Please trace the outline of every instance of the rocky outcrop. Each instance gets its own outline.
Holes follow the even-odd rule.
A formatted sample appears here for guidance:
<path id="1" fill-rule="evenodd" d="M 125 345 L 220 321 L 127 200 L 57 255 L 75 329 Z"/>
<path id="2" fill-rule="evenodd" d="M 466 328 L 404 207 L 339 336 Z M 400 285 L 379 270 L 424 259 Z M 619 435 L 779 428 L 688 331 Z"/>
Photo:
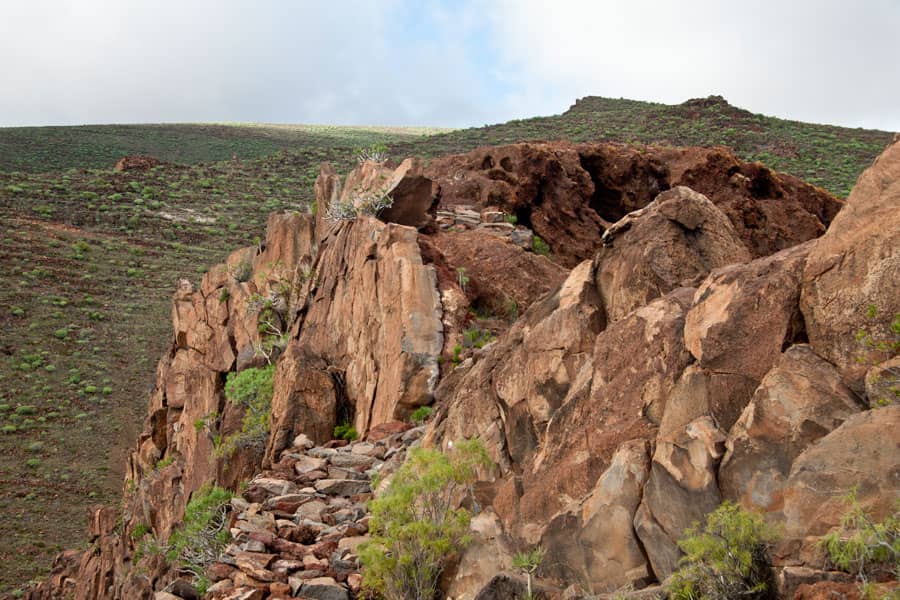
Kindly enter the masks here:
<path id="1" fill-rule="evenodd" d="M 725 148 L 691 148 L 631 147 L 615 144 L 573 144 L 557 142 L 551 144 L 527 143 L 477 149 L 467 154 L 434 159 L 424 172 L 442 186 L 439 210 L 464 204 L 478 211 L 491 207 L 516 216 L 518 224 L 526 226 L 547 241 L 556 260 L 569 268 L 590 257 L 601 247 L 601 237 L 606 228 L 630 212 L 646 207 L 659 193 L 678 186 L 686 186 L 707 197 L 727 215 L 742 242 L 753 257 L 764 256 L 822 235 L 842 204 L 822 190 L 787 175 L 775 173 L 757 163 L 743 163 Z"/>
<path id="2" fill-rule="evenodd" d="M 541 546 L 546 554 L 536 573 L 539 589 L 550 597 L 608 597 L 632 587 L 631 597 L 649 597 L 678 564 L 680 537 L 727 498 L 764 513 L 786 533 L 774 554 L 782 594 L 826 579 L 815 541 L 838 523 L 850 487 L 876 519 L 885 517 L 900 488 L 898 406 L 872 400 L 897 359 L 884 351 L 865 365 L 870 398 L 863 398 L 835 321 L 874 298 L 892 311 L 887 276 L 897 270 L 893 228 L 871 228 L 870 218 L 893 223 L 895 145 L 862 177 L 843 214 L 833 219 L 841 204 L 814 187 L 738 160 L 722 149 L 636 149 L 613 145 L 517 144 L 419 164 L 362 164 L 344 181 L 325 164 L 316 183 L 318 215 L 273 215 L 265 244 L 235 252 L 197 285 L 182 283 L 174 299 L 172 349 L 160 362 L 144 431 L 129 462 L 130 496 L 118 528 L 111 511 L 94 513 L 91 552 L 61 554 L 50 582 L 33 593 L 35 599 L 71 591 L 76 598 L 187 598 L 186 580 L 159 558 L 136 558 L 132 532 L 141 524 L 164 544 L 194 492 L 210 480 L 236 489 L 240 479 L 250 484 L 233 503 L 230 547 L 210 569 L 214 598 L 355 598 L 360 587 L 357 548 L 367 535 L 371 475 L 391 472 L 411 442 L 447 449 L 458 439 L 479 437 L 497 466 L 471 489 L 472 543 L 446 572 L 442 589 L 457 600 L 521 594 L 523 580 L 510 571 L 515 553 Z M 222 460 L 215 441 L 240 429 L 245 409 L 224 399 L 227 374 L 270 362 L 276 366 L 268 439 Z M 336 220 L 328 206 L 390 191 L 399 212 Z M 337 424 L 352 424 L 364 440 L 348 446 L 330 439 Z M 435 405 L 429 426 L 408 431 L 411 412 L 422 405 Z M 546 239 L 550 256 L 540 256 L 534 235 Z"/>
<path id="3" fill-rule="evenodd" d="M 685 187 L 677 187 L 660 194 L 648 206 L 627 215 L 603 234 L 603 246 L 595 257 L 597 287 L 603 299 L 607 317 L 614 321 L 678 287 L 696 286 L 713 268 L 749 261 L 751 257 L 725 215 L 705 197 Z"/>
<path id="4" fill-rule="evenodd" d="M 861 176 L 831 228 L 815 245 L 806 264 L 803 275 L 802 308 L 811 345 L 816 352 L 837 366 L 851 386 L 860 392 L 867 365 L 890 357 L 878 349 L 878 342 L 896 343 L 896 332 L 890 331 L 891 323 L 900 313 L 900 142 L 895 142 Z M 874 343 L 873 347 L 859 341 L 855 335 L 861 330 L 866 331 Z"/>
<path id="5" fill-rule="evenodd" d="M 163 164 L 162 161 L 151 156 L 141 155 L 131 155 L 120 158 L 114 165 L 114 170 L 119 172 L 132 171 L 143 171 L 148 170 L 156 166 Z"/>
<path id="6" fill-rule="evenodd" d="M 795 345 L 785 351 L 765 377 L 729 434 L 726 444 L 728 450 L 718 474 L 719 485 L 725 498 L 740 502 L 745 508 L 769 513 L 776 522 L 780 520 L 784 504 L 783 489 L 795 459 L 812 444 L 835 429 L 855 413 L 862 409 L 852 392 L 843 385 L 836 370 L 831 364 L 814 354 L 808 345 Z"/>

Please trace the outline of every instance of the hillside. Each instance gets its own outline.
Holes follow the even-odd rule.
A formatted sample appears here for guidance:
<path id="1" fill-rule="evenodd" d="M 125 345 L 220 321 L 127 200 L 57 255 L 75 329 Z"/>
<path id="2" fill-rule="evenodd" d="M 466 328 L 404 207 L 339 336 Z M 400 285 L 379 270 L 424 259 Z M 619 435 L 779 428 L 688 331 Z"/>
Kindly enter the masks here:
<path id="1" fill-rule="evenodd" d="M 748 113 L 713 99 L 673 106 L 586 97 L 562 115 L 449 132 L 415 129 L 218 125 L 103 126 L 0 129 L 0 263 L 9 277 L 0 292 L 0 325 L 4 332 L 0 346 L 0 517 L 0 537 L 7 541 L 0 555 L 6 564 L 0 575 L 0 593 L 48 570 L 53 554 L 82 540 L 85 507 L 97 503 L 115 504 L 121 492 L 123 459 L 140 425 L 156 361 L 170 342 L 170 299 L 180 277 L 195 281 L 236 247 L 256 244 L 262 238 L 268 212 L 306 209 L 314 198 L 313 186 L 322 161 L 332 161 L 342 174 L 354 165 L 353 147 L 386 143 L 395 157 L 414 155 L 432 158 L 481 146 L 534 139 L 605 140 L 673 145 L 733 145 L 739 155 L 800 176 L 842 196 L 891 137 L 888 133 L 795 123 Z M 147 171 L 113 172 L 111 166 L 119 156 L 146 153 L 168 162 Z"/>
<path id="2" fill-rule="evenodd" d="M 381 142 L 388 145 L 395 156 L 415 155 L 429 157 L 468 151 L 482 145 L 496 145 L 528 140 L 608 141 L 679 146 L 729 146 L 744 160 L 757 161 L 820 186 L 840 197 L 846 196 L 858 175 L 890 141 L 893 133 L 799 122 L 760 115 L 732 106 L 718 96 L 673 105 L 597 97 L 583 98 L 561 115 L 510 121 L 506 123 L 459 130 L 443 130 L 435 128 L 298 126 L 288 125 L 240 124 L 98 125 L 93 126 L 0 128 L 0 171 L 46 172 L 75 168 L 108 169 L 121 155 L 148 154 L 166 161 L 188 164 L 230 159 L 234 153 L 241 159 L 263 158 L 277 151 L 319 150 L 318 159 L 332 160 L 345 148 Z"/>

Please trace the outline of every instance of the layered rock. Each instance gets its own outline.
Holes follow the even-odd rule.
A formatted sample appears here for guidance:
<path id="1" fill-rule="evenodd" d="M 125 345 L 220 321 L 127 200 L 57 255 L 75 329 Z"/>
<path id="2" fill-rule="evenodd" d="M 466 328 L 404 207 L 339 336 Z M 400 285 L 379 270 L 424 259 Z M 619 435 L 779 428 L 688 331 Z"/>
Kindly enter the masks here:
<path id="1" fill-rule="evenodd" d="M 858 180 L 833 226 L 815 245 L 804 268 L 802 306 L 811 345 L 816 352 L 837 366 L 845 378 L 857 391 L 861 391 L 867 364 L 885 359 L 896 353 L 896 348 L 886 353 L 877 351 L 878 342 L 896 343 L 896 332 L 891 331 L 891 324 L 900 314 L 900 142 L 895 141 Z M 876 343 L 872 348 L 860 343 L 856 336 L 860 330 L 866 331 Z"/>

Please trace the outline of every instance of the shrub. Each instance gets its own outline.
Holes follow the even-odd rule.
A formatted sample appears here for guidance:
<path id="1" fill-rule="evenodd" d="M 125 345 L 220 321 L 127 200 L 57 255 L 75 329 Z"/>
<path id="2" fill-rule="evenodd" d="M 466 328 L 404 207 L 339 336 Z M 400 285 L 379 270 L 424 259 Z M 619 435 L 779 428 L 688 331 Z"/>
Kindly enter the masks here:
<path id="1" fill-rule="evenodd" d="M 334 438 L 348 441 L 352 441 L 358 439 L 358 433 L 353 425 L 347 421 L 336 426 L 333 431 Z"/>
<path id="2" fill-rule="evenodd" d="M 439 577 L 447 561 L 468 543 L 467 531 L 471 515 L 466 509 L 453 509 L 460 496 L 476 479 L 476 468 L 490 464 L 483 444 L 477 440 L 459 442 L 455 449 L 445 455 L 438 450 L 418 448 L 411 450 L 406 461 L 396 473 L 382 496 L 370 502 L 371 518 L 369 526 L 372 540 L 360 546 L 360 559 L 363 565 L 364 587 L 371 592 L 396 600 L 432 600 L 436 594 Z"/>
<path id="3" fill-rule="evenodd" d="M 226 380 L 225 391 L 227 399 L 234 403 L 243 405 L 246 409 L 242 422 L 241 431 L 228 436 L 216 451 L 221 456 L 231 456 L 238 448 L 264 444 L 268 437 L 273 387 L 274 364 L 261 368 L 249 368 L 237 373 L 229 373 Z"/>
<path id="4" fill-rule="evenodd" d="M 526 596 L 527 600 L 532 600 L 534 597 L 533 592 L 532 581 L 533 575 L 543 560 L 545 552 L 543 548 L 539 546 L 529 551 L 518 553 L 513 557 L 512 567 L 526 574 L 527 580 L 527 591 Z"/>
<path id="5" fill-rule="evenodd" d="M 366 161 L 373 161 L 377 163 L 383 163 L 387 161 L 389 157 L 387 145 L 376 143 L 366 147 L 358 147 L 353 149 L 354 156 L 357 162 L 361 164 Z"/>
<path id="6" fill-rule="evenodd" d="M 171 534 L 166 552 L 166 558 L 181 569 L 194 575 L 197 588 L 202 594 L 209 583 L 205 576 L 206 566 L 219 559 L 231 537 L 227 527 L 228 523 L 227 515 L 232 492 L 219 487 L 206 485 L 196 492 L 186 506 L 182 527 Z"/>
<path id="7" fill-rule="evenodd" d="M 771 596 L 768 548 L 776 537 L 774 532 L 759 514 L 745 512 L 738 505 L 727 501 L 707 516 L 705 527 L 701 530 L 696 526 L 685 531 L 685 536 L 678 544 L 685 555 L 681 560 L 679 570 L 674 573 L 667 587 L 671 599 L 676 600 L 729 600 L 735 598 L 767 598 Z"/>
<path id="8" fill-rule="evenodd" d="M 376 216 L 383 210 L 393 205 L 393 199 L 382 191 L 374 191 L 362 192 L 344 202 L 336 201 L 328 205 L 325 217 L 330 222 L 338 222 L 346 220 L 352 220 L 360 216 Z"/>
<path id="9" fill-rule="evenodd" d="M 551 252 L 549 246 L 546 241 L 541 238 L 540 236 L 534 235 L 532 242 L 532 248 L 533 252 L 540 255 L 549 257 Z"/>
<path id="10" fill-rule="evenodd" d="M 846 497 L 850 509 L 841 518 L 840 527 L 820 540 L 820 546 L 825 552 L 829 563 L 836 568 L 855 575 L 861 582 L 867 582 L 869 578 L 890 575 L 896 578 L 900 577 L 900 500 L 895 506 L 894 513 L 881 522 L 875 522 L 867 515 L 858 501 L 855 488 Z"/>
<path id="11" fill-rule="evenodd" d="M 432 413 L 433 411 L 432 407 L 428 406 L 419 406 L 411 415 L 411 419 L 414 423 L 419 424 L 423 423 Z"/>

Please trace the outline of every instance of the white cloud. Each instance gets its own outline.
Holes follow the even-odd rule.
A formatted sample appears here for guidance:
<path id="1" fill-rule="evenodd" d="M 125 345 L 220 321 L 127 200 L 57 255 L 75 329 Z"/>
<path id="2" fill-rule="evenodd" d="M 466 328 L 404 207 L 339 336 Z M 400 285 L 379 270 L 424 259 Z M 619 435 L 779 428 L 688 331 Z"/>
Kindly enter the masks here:
<path id="1" fill-rule="evenodd" d="M 900 27 L 900 5 L 894 0 L 871 0 L 854 3 L 831 0 L 751 1 L 739 4 L 710 0 L 677 2 L 641 0 L 614 1 L 476 0 L 362 0 L 356 1 L 228 0 L 33 0 L 0 4 L 0 125 L 67 123 L 242 120 L 247 121 L 388 124 L 472 125 L 564 111 L 579 96 L 600 95 L 677 103 L 688 98 L 720 93 L 733 103 L 757 112 L 814 121 L 900 130 L 900 61 L 896 61 L 895 36 Z"/>

